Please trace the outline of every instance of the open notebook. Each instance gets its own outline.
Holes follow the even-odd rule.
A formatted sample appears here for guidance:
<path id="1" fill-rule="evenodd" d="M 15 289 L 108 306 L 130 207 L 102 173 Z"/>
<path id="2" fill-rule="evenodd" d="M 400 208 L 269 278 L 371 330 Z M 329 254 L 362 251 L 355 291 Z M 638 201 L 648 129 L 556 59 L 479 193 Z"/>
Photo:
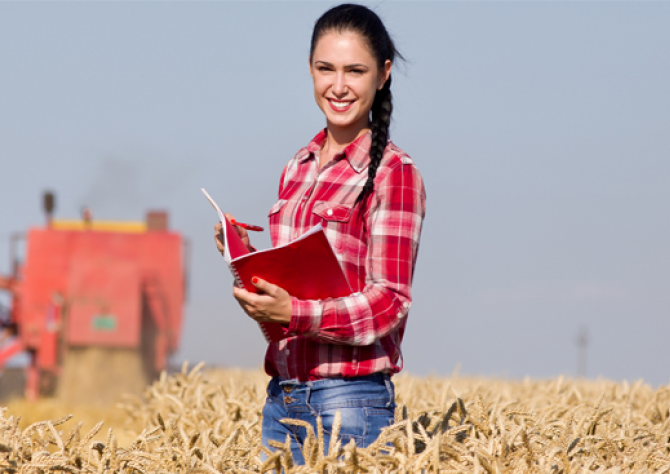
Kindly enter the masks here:
<path id="1" fill-rule="evenodd" d="M 353 292 L 346 278 L 320 224 L 315 226 L 301 236 L 287 244 L 270 249 L 250 252 L 221 210 L 205 189 L 200 189 L 216 210 L 223 225 L 223 232 L 225 247 L 224 258 L 239 286 L 251 292 L 258 293 L 257 289 L 250 281 L 255 276 L 283 288 L 291 295 L 299 299 L 315 300 L 348 296 Z M 260 328 L 268 342 L 276 342 L 286 337 L 287 328 L 279 323 L 259 323 Z"/>

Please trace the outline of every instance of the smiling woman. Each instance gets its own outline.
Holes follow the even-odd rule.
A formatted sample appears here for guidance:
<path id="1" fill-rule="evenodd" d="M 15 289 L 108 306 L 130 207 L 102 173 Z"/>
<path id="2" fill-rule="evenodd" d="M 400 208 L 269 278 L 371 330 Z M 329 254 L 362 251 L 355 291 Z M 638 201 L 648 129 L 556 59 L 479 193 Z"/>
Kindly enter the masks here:
<path id="1" fill-rule="evenodd" d="M 262 443 L 269 450 L 273 441 L 283 443 L 289 436 L 294 460 L 303 463 L 301 447 L 307 435 L 306 427 L 282 424 L 284 418 L 300 419 L 318 431 L 321 422 L 328 447 L 330 434 L 337 431 L 339 442 L 355 441 L 360 447 L 369 445 L 394 421 L 395 395 L 391 376 L 402 369 L 401 344 L 412 299 L 411 288 L 425 208 L 425 192 L 421 176 L 411 158 L 387 138 L 392 109 L 390 85 L 393 62 L 398 53 L 380 18 L 366 7 L 348 4 L 331 8 L 314 25 L 309 61 L 316 103 L 325 115 L 326 127 L 290 160 L 281 175 L 278 200 L 268 213 L 273 246 L 284 245 L 321 223 L 354 293 L 348 296 L 323 300 L 300 300 L 273 283 L 259 279 L 253 282 L 260 291 L 259 295 L 236 287 L 233 294 L 245 312 L 257 322 L 278 322 L 285 325 L 285 338 L 268 346 L 265 362 L 266 373 L 272 377 L 263 414 Z M 253 251 L 245 228 L 236 228 L 248 248 Z M 217 247 L 222 251 L 221 224 L 215 226 Z"/>

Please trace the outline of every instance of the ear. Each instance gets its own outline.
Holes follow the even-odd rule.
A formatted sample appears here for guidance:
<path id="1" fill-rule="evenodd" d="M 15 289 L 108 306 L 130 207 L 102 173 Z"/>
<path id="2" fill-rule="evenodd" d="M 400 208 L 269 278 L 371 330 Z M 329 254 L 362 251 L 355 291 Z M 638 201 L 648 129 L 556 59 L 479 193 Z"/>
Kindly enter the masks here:
<path id="1" fill-rule="evenodd" d="M 384 64 L 384 68 L 380 71 L 378 85 L 377 90 L 381 90 L 386 82 L 390 76 L 392 67 L 392 64 L 390 60 L 386 60 Z"/>

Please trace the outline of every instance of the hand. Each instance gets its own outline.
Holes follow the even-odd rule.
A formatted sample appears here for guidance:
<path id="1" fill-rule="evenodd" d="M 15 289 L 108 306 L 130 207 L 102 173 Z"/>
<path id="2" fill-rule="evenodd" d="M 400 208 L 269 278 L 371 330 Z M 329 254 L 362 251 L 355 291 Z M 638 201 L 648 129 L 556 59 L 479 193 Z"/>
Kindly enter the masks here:
<path id="1" fill-rule="evenodd" d="M 255 287 L 263 292 L 259 294 L 253 293 L 238 287 L 233 287 L 233 294 L 242 308 L 250 317 L 258 322 L 276 322 L 287 325 L 290 323 L 292 312 L 292 299 L 288 292 L 277 286 L 261 279 L 254 277 L 255 282 L 252 281 Z"/>
<path id="2" fill-rule="evenodd" d="M 217 248 L 223 256 L 225 250 L 223 236 L 223 224 L 220 222 L 214 226 L 215 232 L 215 240 Z M 241 227 L 237 226 L 233 226 L 245 245 L 249 248 L 251 247 L 250 242 L 248 235 L 247 230 Z M 225 217 L 229 220 L 234 220 L 234 217 L 228 213 L 225 213 Z"/>

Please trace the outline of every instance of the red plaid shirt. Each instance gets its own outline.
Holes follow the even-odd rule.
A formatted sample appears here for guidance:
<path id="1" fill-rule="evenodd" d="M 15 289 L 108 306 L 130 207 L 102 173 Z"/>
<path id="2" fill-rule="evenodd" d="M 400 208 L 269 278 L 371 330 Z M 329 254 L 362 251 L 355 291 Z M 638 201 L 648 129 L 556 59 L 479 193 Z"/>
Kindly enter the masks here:
<path id="1" fill-rule="evenodd" d="M 320 150 L 326 139 L 326 130 L 322 131 L 289 161 L 282 174 L 279 190 L 279 199 L 271 208 L 269 215 L 272 244 L 277 247 L 298 237 L 315 225 L 321 223 L 354 292 L 348 297 L 319 300 L 292 300 L 293 312 L 286 339 L 270 344 L 266 354 L 265 369 L 268 374 L 303 381 L 340 376 L 344 377 L 363 376 L 378 372 L 397 373 L 402 369 L 401 343 L 411 302 L 411 286 L 425 210 L 425 192 L 422 179 L 411 158 L 389 141 L 374 180 L 374 193 L 353 209 L 354 203 L 367 179 L 371 138 L 370 132 L 358 138 L 319 171 L 318 166 Z"/>

